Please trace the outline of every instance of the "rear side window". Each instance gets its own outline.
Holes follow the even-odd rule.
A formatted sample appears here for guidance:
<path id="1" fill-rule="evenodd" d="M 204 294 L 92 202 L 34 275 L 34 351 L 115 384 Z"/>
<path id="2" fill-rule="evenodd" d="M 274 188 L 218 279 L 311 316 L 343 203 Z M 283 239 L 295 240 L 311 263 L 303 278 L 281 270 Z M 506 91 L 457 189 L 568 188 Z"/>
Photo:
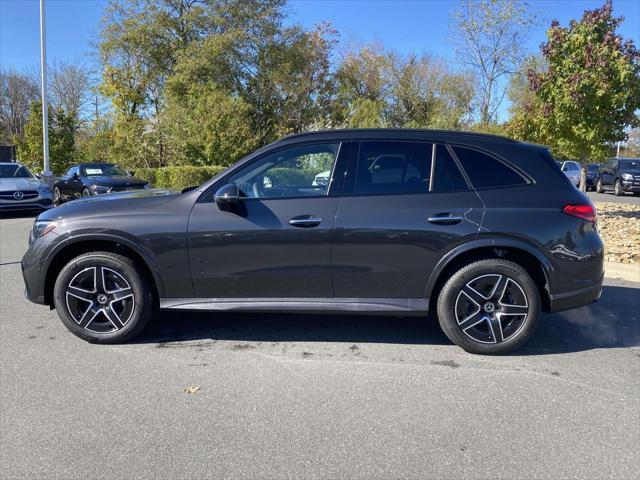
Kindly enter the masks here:
<path id="1" fill-rule="evenodd" d="M 507 186 L 519 185 L 527 183 L 521 175 L 500 161 L 484 153 L 472 149 L 461 147 L 452 147 L 455 153 L 468 176 L 474 188 L 491 188 Z"/>
<path id="2" fill-rule="evenodd" d="M 369 141 L 360 143 L 360 151 L 358 156 L 355 191 L 356 194 L 373 194 L 425 193 L 429 191 L 432 149 L 432 144 L 416 142 Z"/>
<path id="3" fill-rule="evenodd" d="M 436 148 L 436 156 L 434 176 L 432 187 L 432 191 L 436 193 L 442 193 L 469 190 L 467 184 L 459 169 L 451 155 L 444 145 L 438 145 Z"/>

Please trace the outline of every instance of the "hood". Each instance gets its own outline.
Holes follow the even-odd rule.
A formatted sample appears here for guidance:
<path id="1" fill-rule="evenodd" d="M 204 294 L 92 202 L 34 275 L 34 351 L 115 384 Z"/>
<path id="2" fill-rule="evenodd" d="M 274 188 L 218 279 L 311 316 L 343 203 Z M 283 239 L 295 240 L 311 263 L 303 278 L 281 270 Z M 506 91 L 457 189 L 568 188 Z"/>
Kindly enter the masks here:
<path id="1" fill-rule="evenodd" d="M 37 218 L 47 220 L 87 216 L 94 217 L 105 214 L 105 215 L 120 214 L 135 211 L 143 211 L 147 208 L 157 205 L 177 196 L 179 192 L 170 190 L 156 189 L 142 189 L 136 190 L 99 195 L 90 197 L 84 197 L 66 202 L 59 207 L 45 211 Z"/>
<path id="2" fill-rule="evenodd" d="M 159 197 L 178 194 L 180 192 L 166 189 L 141 189 L 139 190 L 134 190 L 104 194 L 88 197 L 82 197 L 67 203 L 82 204 L 88 204 L 97 202 L 117 200 L 128 199 L 132 199 L 154 197 Z"/>
<path id="3" fill-rule="evenodd" d="M 35 190 L 44 184 L 34 178 L 0 178 L 0 191 L 15 190 Z"/>
<path id="4" fill-rule="evenodd" d="M 95 184 L 115 187 L 138 186 L 147 184 L 148 182 L 139 178 L 131 176 L 92 176 L 88 178 Z"/>

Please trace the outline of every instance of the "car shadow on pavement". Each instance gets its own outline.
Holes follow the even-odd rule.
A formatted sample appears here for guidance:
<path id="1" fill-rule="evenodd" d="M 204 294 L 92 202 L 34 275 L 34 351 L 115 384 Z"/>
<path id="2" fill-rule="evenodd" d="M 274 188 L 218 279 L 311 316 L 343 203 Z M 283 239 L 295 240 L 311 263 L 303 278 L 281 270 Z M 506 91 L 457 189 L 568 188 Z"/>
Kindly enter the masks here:
<path id="1" fill-rule="evenodd" d="M 223 340 L 243 342 L 327 342 L 438 345 L 452 344 L 442 332 L 437 322 L 431 318 L 357 315 L 248 313 L 228 313 L 162 311 L 133 343 L 154 343 L 161 344 L 199 340 Z M 599 302 L 572 311 L 543 315 L 535 335 L 521 348 L 511 355 L 535 355 L 572 352 L 603 348 L 615 348 L 640 346 L 640 299 L 637 288 L 606 286 Z"/>

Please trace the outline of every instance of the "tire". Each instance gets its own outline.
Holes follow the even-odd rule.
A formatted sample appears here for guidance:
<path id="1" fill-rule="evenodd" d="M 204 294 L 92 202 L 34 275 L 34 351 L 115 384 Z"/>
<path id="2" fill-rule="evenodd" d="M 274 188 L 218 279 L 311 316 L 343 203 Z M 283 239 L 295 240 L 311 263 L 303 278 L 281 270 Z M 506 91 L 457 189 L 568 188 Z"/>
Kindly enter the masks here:
<path id="1" fill-rule="evenodd" d="M 597 193 L 604 193 L 604 190 L 601 179 L 598 179 L 595 189 Z"/>
<path id="2" fill-rule="evenodd" d="M 539 321 L 541 306 L 540 293 L 531 276 L 519 265 L 510 261 L 498 259 L 490 259 L 475 262 L 462 267 L 444 285 L 437 299 L 437 312 L 440 325 L 446 336 L 454 343 L 469 353 L 491 355 L 503 354 L 519 348 L 532 335 Z M 464 329 L 460 325 L 468 325 Z"/>
<path id="3" fill-rule="evenodd" d="M 91 195 L 91 193 L 87 188 L 83 188 L 82 193 L 81 191 L 81 196 L 84 197 L 90 197 Z"/>
<path id="4" fill-rule="evenodd" d="M 62 203 L 61 194 L 59 189 L 56 185 L 53 190 L 53 203 L 55 206 L 59 206 Z"/>
<path id="5" fill-rule="evenodd" d="M 91 343 L 112 344 L 126 342 L 140 333 L 150 321 L 154 307 L 154 299 L 149 279 L 130 258 L 112 252 L 91 252 L 76 257 L 63 267 L 55 282 L 53 296 L 55 306 L 62 323 L 75 335 Z"/>
<path id="6" fill-rule="evenodd" d="M 623 196 L 624 194 L 620 180 L 616 180 L 615 182 L 614 189 L 614 195 L 617 196 Z"/>

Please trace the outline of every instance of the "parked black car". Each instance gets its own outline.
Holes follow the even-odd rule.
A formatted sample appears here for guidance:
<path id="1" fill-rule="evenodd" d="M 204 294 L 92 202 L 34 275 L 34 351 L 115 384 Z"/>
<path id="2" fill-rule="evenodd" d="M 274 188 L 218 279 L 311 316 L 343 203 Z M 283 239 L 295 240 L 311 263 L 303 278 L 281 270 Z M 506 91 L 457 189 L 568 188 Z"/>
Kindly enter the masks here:
<path id="1" fill-rule="evenodd" d="M 600 297 L 603 275 L 603 245 L 595 225 L 596 213 L 590 201 L 568 181 L 546 148 L 491 135 L 427 130 L 340 130 L 293 135 L 261 149 L 196 189 L 179 193 L 151 190 L 77 200 L 37 217 L 22 264 L 27 297 L 34 302 L 54 306 L 67 329 L 89 342 L 110 343 L 126 341 L 142 331 L 156 307 L 176 310 L 338 312 L 425 316 L 434 311 L 447 337 L 468 351 L 495 355 L 519 347 L 533 332 L 543 311 L 557 311 L 585 305 Z M 317 174 L 328 170 L 332 173 L 326 185 L 314 181 Z"/>
<path id="2" fill-rule="evenodd" d="M 595 189 L 599 193 L 603 193 L 611 188 L 616 196 L 622 196 L 627 192 L 631 192 L 635 195 L 640 195 L 640 158 L 612 158 L 600 167 L 600 171 Z"/>
<path id="3" fill-rule="evenodd" d="M 116 165 L 105 163 L 87 163 L 70 167 L 67 172 L 54 183 L 53 190 L 54 203 L 57 205 L 67 200 L 101 194 L 149 188 L 149 184 L 144 180 L 135 177 Z"/>
<path id="4" fill-rule="evenodd" d="M 599 176 L 600 168 L 600 163 L 596 163 L 592 164 L 587 164 L 587 179 L 586 184 L 587 190 L 595 190 L 597 180 Z"/>

